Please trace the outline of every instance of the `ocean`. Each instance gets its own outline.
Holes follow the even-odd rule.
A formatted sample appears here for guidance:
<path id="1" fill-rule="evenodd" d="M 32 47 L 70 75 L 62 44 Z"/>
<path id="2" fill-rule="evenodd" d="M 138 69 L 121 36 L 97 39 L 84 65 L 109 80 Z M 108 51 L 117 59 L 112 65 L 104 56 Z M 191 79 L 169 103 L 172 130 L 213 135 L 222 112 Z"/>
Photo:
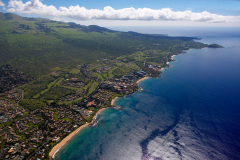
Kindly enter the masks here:
<path id="1" fill-rule="evenodd" d="M 156 27 L 125 27 L 118 28 L 116 27 L 111 29 L 125 31 L 130 30 L 144 33 L 167 34 L 171 36 L 191 36 L 202 38 L 200 41 L 206 43 L 216 43 L 226 47 L 217 49 L 209 48 L 188 50 L 185 54 L 181 54 L 174 57 L 174 61 L 170 63 L 170 67 L 165 69 L 159 78 L 151 78 L 145 80 L 139 83 L 143 90 L 116 100 L 115 104 L 119 106 L 119 109 L 110 108 L 105 110 L 97 116 L 97 120 L 94 125 L 86 127 L 73 138 L 55 154 L 55 159 L 62 160 L 172 160 L 236 160 L 240 159 L 240 28 L 221 27 L 217 28 Z"/>

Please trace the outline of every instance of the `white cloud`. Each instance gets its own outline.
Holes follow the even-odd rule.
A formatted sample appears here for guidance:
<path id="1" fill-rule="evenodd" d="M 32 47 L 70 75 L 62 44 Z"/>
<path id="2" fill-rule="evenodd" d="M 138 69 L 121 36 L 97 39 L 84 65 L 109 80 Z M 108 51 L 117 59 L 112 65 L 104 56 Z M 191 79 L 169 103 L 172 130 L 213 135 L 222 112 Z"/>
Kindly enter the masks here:
<path id="1" fill-rule="evenodd" d="M 12 12 L 24 14 L 35 15 L 49 17 L 56 19 L 60 19 L 62 20 L 66 19 L 79 20 L 133 20 L 156 21 L 180 21 L 203 22 L 219 22 L 217 23 L 226 22 L 240 22 L 240 16 L 225 16 L 211 13 L 206 11 L 202 12 L 192 12 L 191 10 L 181 11 L 174 11 L 168 8 L 156 9 L 144 8 L 140 8 L 136 9 L 132 7 L 131 8 L 115 9 L 109 6 L 105 6 L 103 10 L 97 9 L 87 9 L 84 7 L 80 7 L 79 5 L 66 7 L 61 7 L 57 8 L 51 5 L 47 6 L 38 0 L 31 0 L 25 3 L 20 0 L 10 0 L 7 11 Z"/>
<path id="2" fill-rule="evenodd" d="M 6 5 L 0 0 L 0 7 L 4 7 Z"/>

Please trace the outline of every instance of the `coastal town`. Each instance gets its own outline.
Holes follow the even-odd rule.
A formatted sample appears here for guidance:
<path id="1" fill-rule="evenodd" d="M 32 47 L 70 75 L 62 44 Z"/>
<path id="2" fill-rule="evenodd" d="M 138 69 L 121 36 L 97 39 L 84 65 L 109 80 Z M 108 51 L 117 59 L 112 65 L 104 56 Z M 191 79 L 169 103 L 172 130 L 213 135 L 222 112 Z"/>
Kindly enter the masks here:
<path id="1" fill-rule="evenodd" d="M 7 89 L 1 94 L 0 103 L 0 159 L 50 159 L 58 149 L 66 143 L 66 137 L 71 137 L 83 127 L 93 122 L 99 112 L 114 105 L 114 100 L 118 97 L 133 93 L 139 89 L 138 84 L 139 80 L 149 77 L 158 77 L 161 72 L 162 66 L 151 64 L 145 62 L 139 66 L 132 61 L 128 61 L 125 59 L 104 59 L 98 61 L 94 64 L 83 65 L 79 64 L 74 67 L 70 67 L 64 70 L 57 69 L 49 75 L 51 76 L 43 79 L 50 79 L 47 85 L 37 93 L 33 93 L 28 90 L 29 86 L 33 85 L 38 85 L 36 81 L 24 84 L 33 80 L 21 73 L 20 79 L 21 83 L 9 83 Z M 2 70 L 6 72 L 6 68 L 12 70 L 12 66 L 2 66 Z M 1 83 L 5 83 L 5 78 L 1 78 Z M 38 83 L 45 84 L 40 79 Z M 14 73 L 20 73 L 18 70 Z M 21 80 L 26 77 L 25 81 Z"/>

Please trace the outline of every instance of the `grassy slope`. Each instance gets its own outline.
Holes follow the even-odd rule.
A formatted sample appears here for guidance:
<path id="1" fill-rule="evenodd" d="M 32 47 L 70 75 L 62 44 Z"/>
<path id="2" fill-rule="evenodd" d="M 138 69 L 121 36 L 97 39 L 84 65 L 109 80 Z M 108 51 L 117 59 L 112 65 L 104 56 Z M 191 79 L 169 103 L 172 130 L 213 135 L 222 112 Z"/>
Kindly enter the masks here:
<path id="1" fill-rule="evenodd" d="M 12 14 L 8 14 L 0 13 L 0 65 L 9 64 L 18 69 L 34 77 L 37 77 L 51 72 L 51 68 L 58 67 L 64 68 L 63 67 L 74 64 L 89 63 L 101 58 L 109 58 L 132 54 L 138 51 L 155 50 L 177 52 L 189 46 L 202 47 L 202 44 L 194 42 L 191 38 L 176 38 L 163 36 L 149 35 L 145 35 L 132 32 L 116 32 L 96 26 L 83 26 L 72 23 L 66 23 L 53 21 L 45 19 L 29 18 L 25 18 Z"/>

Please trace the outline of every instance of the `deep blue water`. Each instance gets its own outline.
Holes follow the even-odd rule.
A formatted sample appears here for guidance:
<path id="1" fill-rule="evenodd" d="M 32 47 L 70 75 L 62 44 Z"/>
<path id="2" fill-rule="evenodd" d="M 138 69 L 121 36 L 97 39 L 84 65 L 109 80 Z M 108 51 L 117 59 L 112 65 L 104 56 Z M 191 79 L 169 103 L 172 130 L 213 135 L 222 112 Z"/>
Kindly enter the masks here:
<path id="1" fill-rule="evenodd" d="M 134 93 L 136 94 L 117 99 L 116 103 L 122 109 L 108 109 L 104 111 L 98 116 L 96 125 L 85 128 L 57 153 L 55 157 L 60 160 L 72 159 L 70 160 L 80 159 L 93 160 L 97 159 L 104 160 L 125 160 L 172 159 L 177 160 L 184 159 L 206 159 L 211 160 L 216 159 L 223 160 L 228 159 L 235 160 L 240 159 L 240 28 L 197 29 L 189 31 L 183 28 L 179 31 L 163 28 L 155 28 L 155 33 L 168 33 L 171 35 L 196 36 L 204 38 L 200 41 L 207 43 L 217 43 L 222 45 L 226 48 L 214 49 L 189 50 L 186 54 L 181 54 L 174 57 L 174 61 L 170 63 L 171 66 L 163 71 L 161 78 L 156 79 L 152 78 L 141 82 L 140 86 L 145 90 Z"/>

